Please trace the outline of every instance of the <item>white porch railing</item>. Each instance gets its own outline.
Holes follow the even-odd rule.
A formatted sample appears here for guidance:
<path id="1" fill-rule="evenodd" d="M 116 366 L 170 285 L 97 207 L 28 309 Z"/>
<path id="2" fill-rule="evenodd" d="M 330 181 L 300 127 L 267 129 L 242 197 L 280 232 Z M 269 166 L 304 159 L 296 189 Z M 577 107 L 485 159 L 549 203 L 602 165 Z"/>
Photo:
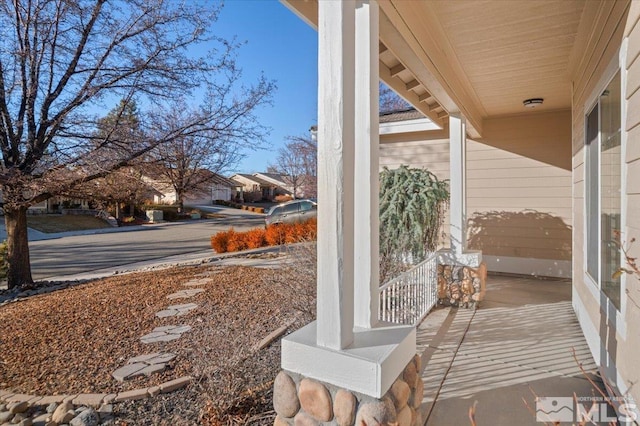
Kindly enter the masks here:
<path id="1" fill-rule="evenodd" d="M 435 305 L 437 301 L 437 274 L 438 258 L 437 253 L 433 253 L 424 261 L 390 281 L 380 287 L 380 301 L 379 320 L 394 323 L 412 325 L 417 325 Z"/>

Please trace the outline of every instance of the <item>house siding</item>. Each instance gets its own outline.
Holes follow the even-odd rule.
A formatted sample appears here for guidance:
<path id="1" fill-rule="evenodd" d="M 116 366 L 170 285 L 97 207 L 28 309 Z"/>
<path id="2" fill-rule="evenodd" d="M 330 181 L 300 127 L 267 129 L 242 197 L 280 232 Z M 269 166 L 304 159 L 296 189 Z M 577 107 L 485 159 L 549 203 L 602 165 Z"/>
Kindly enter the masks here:
<path id="1" fill-rule="evenodd" d="M 605 373 L 609 381 L 616 384 L 621 393 L 628 392 L 636 401 L 640 401 L 640 389 L 630 384 L 640 381 L 640 370 L 636 356 L 640 350 L 640 333 L 638 329 L 640 322 L 640 282 L 636 277 L 628 276 L 622 278 L 622 303 L 620 312 L 607 307 L 608 303 L 598 287 L 586 274 L 585 253 L 586 248 L 585 227 L 585 117 L 594 104 L 596 98 L 619 67 L 617 60 L 622 46 L 622 57 L 626 56 L 626 61 L 622 64 L 622 86 L 625 90 L 626 112 L 622 118 L 622 136 L 626 141 L 626 150 L 622 152 L 623 160 L 622 197 L 621 201 L 623 224 L 626 217 L 626 225 L 623 229 L 623 240 L 640 237 L 640 145 L 640 63 L 638 57 L 640 50 L 640 5 L 636 2 L 619 1 L 606 4 L 607 13 L 600 13 L 597 37 L 591 37 L 582 54 L 581 65 L 572 76 L 573 92 L 572 144 L 573 218 L 573 305 L 594 357 Z M 636 245 L 631 252 L 635 257 L 640 254 Z M 625 295 L 625 285 L 629 295 Z"/>
<path id="2" fill-rule="evenodd" d="M 640 36 L 640 4 L 633 2 L 627 18 L 625 32 L 628 39 L 626 59 L 627 70 L 626 75 L 626 97 L 627 103 L 625 128 L 627 132 L 626 150 L 623 157 L 626 164 L 626 188 L 624 188 L 627 197 L 625 239 L 640 238 L 640 93 L 638 89 L 640 85 Z M 628 291 L 626 310 L 623 314 L 628 328 L 623 349 L 616 352 L 619 356 L 617 364 L 621 375 L 629 382 L 637 383 L 640 379 L 640 368 L 637 355 L 640 351 L 640 281 L 637 277 L 625 276 L 625 284 Z M 632 388 L 631 392 L 636 401 L 640 401 L 640 390 L 637 386 Z M 637 245 L 632 248 L 631 256 L 640 257 L 640 250 Z"/>
<path id="3" fill-rule="evenodd" d="M 548 125 L 544 127 L 550 134 L 561 135 L 562 142 L 544 143 L 548 150 L 541 150 L 538 154 L 561 163 L 564 167 L 529 158 L 516 152 L 528 148 L 529 141 L 523 139 L 532 137 L 529 131 L 513 132 L 509 139 L 492 140 L 501 148 L 472 140 L 467 140 L 467 201 L 469 248 L 482 250 L 490 270 L 496 272 L 567 277 L 571 274 L 571 224 L 570 112 L 563 112 L 564 119 L 558 120 L 555 130 Z M 441 179 L 449 179 L 449 142 L 446 131 L 381 136 L 380 155 L 380 166 L 395 168 L 403 164 L 413 167 L 426 168 Z M 446 234 L 442 241 L 444 247 L 449 243 Z M 562 153 L 550 154 L 553 146 Z M 448 216 L 445 222 L 445 231 L 448 227 Z"/>

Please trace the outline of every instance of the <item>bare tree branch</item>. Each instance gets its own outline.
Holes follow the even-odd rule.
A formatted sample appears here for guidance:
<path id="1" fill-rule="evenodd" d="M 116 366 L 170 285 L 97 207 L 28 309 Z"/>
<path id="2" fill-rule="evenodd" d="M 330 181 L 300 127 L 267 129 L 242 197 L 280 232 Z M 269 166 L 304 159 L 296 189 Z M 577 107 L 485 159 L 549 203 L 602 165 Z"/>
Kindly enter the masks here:
<path id="1" fill-rule="evenodd" d="M 256 124 L 242 135 L 241 127 L 256 121 L 252 111 L 268 102 L 274 84 L 264 79 L 248 89 L 240 85 L 241 74 L 235 63 L 236 42 L 219 39 L 211 31 L 221 9 L 221 3 L 155 0 L 13 0 L 0 3 L 0 27 L 5 28 L 0 49 L 0 183 L 3 193 L 5 217 L 8 233 L 9 287 L 32 282 L 28 253 L 25 213 L 28 207 L 53 195 L 78 190 L 89 181 L 104 178 L 115 170 L 130 166 L 144 159 L 160 145 L 194 137 L 224 141 L 261 141 L 266 129 Z M 111 129 L 99 129 L 100 117 L 95 113 L 114 98 L 135 100 L 145 108 L 140 113 L 141 126 L 136 138 L 124 138 L 118 127 L 122 124 L 115 120 Z M 174 126 L 158 126 L 157 114 L 173 109 L 177 99 L 192 99 L 194 90 L 207 93 L 208 101 L 199 111 Z"/>

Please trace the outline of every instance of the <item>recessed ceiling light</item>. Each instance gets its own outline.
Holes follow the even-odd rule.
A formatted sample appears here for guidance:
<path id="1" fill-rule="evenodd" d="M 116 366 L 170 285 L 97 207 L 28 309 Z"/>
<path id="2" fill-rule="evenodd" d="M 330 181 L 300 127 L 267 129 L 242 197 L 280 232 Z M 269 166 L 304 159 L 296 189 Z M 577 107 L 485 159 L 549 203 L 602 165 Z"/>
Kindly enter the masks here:
<path id="1" fill-rule="evenodd" d="M 524 107 L 531 108 L 535 108 L 535 107 L 543 104 L 544 99 L 542 98 L 531 98 L 523 101 L 523 103 Z"/>

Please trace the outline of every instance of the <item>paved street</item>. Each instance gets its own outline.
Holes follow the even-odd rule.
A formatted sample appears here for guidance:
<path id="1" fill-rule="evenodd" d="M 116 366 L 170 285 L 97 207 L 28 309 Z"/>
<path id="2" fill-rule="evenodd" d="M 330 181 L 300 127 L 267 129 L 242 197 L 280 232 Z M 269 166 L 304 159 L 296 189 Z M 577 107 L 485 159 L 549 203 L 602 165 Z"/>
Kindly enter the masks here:
<path id="1" fill-rule="evenodd" d="M 209 211 L 225 214 L 224 218 L 188 222 L 170 223 L 137 227 L 132 230 L 125 228 L 118 232 L 95 233 L 69 236 L 65 234 L 48 235 L 34 232 L 30 244 L 32 271 L 34 279 L 39 280 L 57 276 L 81 273 L 183 254 L 210 251 L 210 235 L 231 227 L 240 230 L 263 226 L 263 215 L 232 209 L 213 207 L 205 207 Z"/>

